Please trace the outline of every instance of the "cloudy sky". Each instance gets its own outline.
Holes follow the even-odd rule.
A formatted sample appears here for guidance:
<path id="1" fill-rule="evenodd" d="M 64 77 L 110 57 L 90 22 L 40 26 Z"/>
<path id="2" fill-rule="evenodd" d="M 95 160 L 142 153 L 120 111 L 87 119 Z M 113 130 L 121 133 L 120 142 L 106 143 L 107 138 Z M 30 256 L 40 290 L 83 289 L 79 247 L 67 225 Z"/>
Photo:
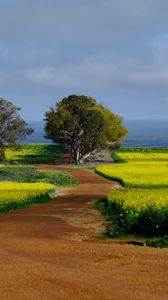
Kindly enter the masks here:
<path id="1" fill-rule="evenodd" d="M 22 108 L 22 116 L 27 120 L 42 120 L 46 110 L 58 100 L 71 93 L 89 95 L 107 106 L 115 113 L 121 115 L 126 119 L 153 119 L 168 120 L 168 0 L 162 0 L 28 0 L 0 0 L 0 97 L 11 101 Z"/>

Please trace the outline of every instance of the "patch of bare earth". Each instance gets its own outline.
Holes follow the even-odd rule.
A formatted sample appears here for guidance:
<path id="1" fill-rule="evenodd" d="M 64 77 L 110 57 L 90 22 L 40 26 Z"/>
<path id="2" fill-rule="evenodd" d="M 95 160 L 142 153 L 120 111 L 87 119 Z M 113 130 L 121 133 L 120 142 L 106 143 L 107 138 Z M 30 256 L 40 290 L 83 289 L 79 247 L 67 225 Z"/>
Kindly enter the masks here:
<path id="1" fill-rule="evenodd" d="M 96 299 L 100 300 L 117 299 L 150 299 L 155 300 L 168 299 L 168 249 L 164 250 L 133 246 L 111 240 L 104 241 L 96 239 L 104 230 L 104 219 L 94 208 L 94 202 L 104 197 L 113 188 L 118 186 L 88 170 L 56 166 L 40 166 L 42 167 L 67 171 L 80 181 L 80 185 L 72 188 L 61 189 L 58 195 L 49 203 L 33 205 L 29 208 L 8 213 L 0 214 L 0 299 L 64 300 L 69 299 L 77 300 Z"/>

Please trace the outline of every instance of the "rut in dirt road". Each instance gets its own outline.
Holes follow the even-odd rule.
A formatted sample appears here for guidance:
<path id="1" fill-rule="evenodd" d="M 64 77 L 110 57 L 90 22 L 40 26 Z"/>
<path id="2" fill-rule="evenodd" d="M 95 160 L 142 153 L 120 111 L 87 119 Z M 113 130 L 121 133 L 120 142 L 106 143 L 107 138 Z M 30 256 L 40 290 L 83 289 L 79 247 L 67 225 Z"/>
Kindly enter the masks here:
<path id="1" fill-rule="evenodd" d="M 94 202 L 106 196 L 109 191 L 117 186 L 113 183 L 87 170 L 56 166 L 41 165 L 41 167 L 66 171 L 73 175 L 80 182 L 78 186 L 59 191 L 60 194 L 49 203 L 32 205 L 31 207 L 13 212 L 0 214 L 0 298 L 4 300 L 35 300 L 87 300 L 122 300 L 131 299 L 166 300 L 168 293 L 168 250 L 142 248 L 111 240 L 101 241 L 94 238 L 104 230 L 104 220 L 94 208 Z"/>

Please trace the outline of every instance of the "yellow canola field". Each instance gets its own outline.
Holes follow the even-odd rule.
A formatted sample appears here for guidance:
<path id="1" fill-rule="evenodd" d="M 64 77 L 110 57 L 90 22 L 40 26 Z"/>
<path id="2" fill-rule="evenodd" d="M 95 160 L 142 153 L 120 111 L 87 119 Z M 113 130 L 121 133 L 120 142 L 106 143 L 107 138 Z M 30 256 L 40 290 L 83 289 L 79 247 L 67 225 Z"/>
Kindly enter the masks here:
<path id="1" fill-rule="evenodd" d="M 139 234 L 145 236 L 160 236 L 168 234 L 168 153 L 151 153 L 147 154 L 141 153 L 117 153 L 118 158 L 125 162 L 107 165 L 98 166 L 96 170 L 99 174 L 110 179 L 118 181 L 124 184 L 127 188 L 122 190 L 113 190 L 108 196 L 108 202 L 106 205 L 106 212 L 110 220 L 112 220 L 112 224 L 111 235 L 114 235 L 116 230 L 116 232 L 132 234 Z"/>
<path id="2" fill-rule="evenodd" d="M 127 187 L 163 188 L 168 188 L 168 153 L 140 154 L 142 153 L 117 153 L 117 155 L 120 159 L 124 159 L 126 163 L 119 163 L 115 164 L 98 166 L 96 169 L 97 172 L 102 175 L 111 179 L 121 181 Z"/>
<path id="3" fill-rule="evenodd" d="M 143 211 L 149 209 L 154 209 L 158 211 L 161 211 L 165 209 L 167 210 L 168 208 L 168 189 L 161 189 L 163 190 L 157 189 L 128 189 L 124 190 L 118 190 L 114 191 L 114 189 L 108 196 L 108 200 L 113 202 L 117 202 L 119 204 L 124 208 L 125 212 L 129 212 L 130 215 L 131 211 L 134 214 L 138 214 Z"/>
<path id="4" fill-rule="evenodd" d="M 35 201 L 32 200 L 38 198 L 40 202 L 40 197 L 44 199 L 46 195 L 47 196 L 48 196 L 48 192 L 53 191 L 55 187 L 54 185 L 47 183 L 27 183 L 7 182 L 0 182 L 0 211 L 7 210 L 17 207 L 22 206 L 27 203 L 31 203 Z"/>

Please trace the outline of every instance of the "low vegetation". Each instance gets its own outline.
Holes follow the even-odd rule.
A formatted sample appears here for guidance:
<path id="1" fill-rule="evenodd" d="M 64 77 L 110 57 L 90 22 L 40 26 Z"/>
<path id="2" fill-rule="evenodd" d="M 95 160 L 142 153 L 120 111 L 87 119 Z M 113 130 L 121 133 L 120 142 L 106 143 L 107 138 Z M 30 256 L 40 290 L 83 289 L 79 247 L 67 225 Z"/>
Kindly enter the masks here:
<path id="1" fill-rule="evenodd" d="M 8 211 L 12 209 L 22 208 L 28 206 L 33 203 L 37 203 L 49 201 L 51 197 L 50 197 L 49 193 L 59 186 L 65 186 L 70 185 L 75 183 L 75 180 L 68 174 L 63 172 L 57 171 L 48 171 L 41 169 L 36 168 L 27 166 L 22 166 L 8 165 L 2 164 L 0 167 L 0 212 Z"/>
<path id="2" fill-rule="evenodd" d="M 116 148 L 115 153 L 125 153 L 123 152 L 130 153 L 168 153 L 168 148 L 152 148 L 148 147 L 150 148 L 142 147 L 122 147 L 117 149 Z"/>
<path id="3" fill-rule="evenodd" d="M 75 180 L 67 173 L 59 171 L 45 170 L 27 166 L 20 166 L 4 165 L 0 165 L 0 181 L 4 181 L 23 182 L 28 182 L 32 183 L 35 182 L 45 182 L 61 186 L 66 186 L 75 183 Z"/>
<path id="4" fill-rule="evenodd" d="M 108 200 L 104 200 L 104 214 L 106 214 L 109 221 L 108 227 L 108 231 L 111 236 L 117 236 L 121 234 L 133 234 L 148 237 L 162 237 L 168 234 L 168 156 L 168 152 L 159 150 L 157 154 L 155 149 L 151 151 L 148 149 L 141 149 L 136 148 L 128 150 L 128 147 L 127 150 L 123 149 L 115 153 L 115 156 L 120 163 L 100 166 L 96 168 L 96 172 L 110 179 L 118 181 L 124 185 L 125 189 L 112 191 L 108 196 Z M 150 245 L 150 240 L 147 244 Z"/>
<path id="5" fill-rule="evenodd" d="M 20 149 L 16 150 L 11 150 L 13 149 L 8 148 L 5 153 L 7 161 L 11 162 L 28 163 L 32 164 L 39 163 L 49 163 L 57 160 L 63 156 L 65 152 L 65 150 L 62 146 L 58 145 L 50 144 L 20 144 Z"/>
<path id="6" fill-rule="evenodd" d="M 96 170 L 98 173 L 110 179 L 118 181 L 122 183 L 125 187 L 134 188 L 168 188 L 168 166 L 167 168 L 168 160 L 168 154 L 164 154 L 162 158 L 160 154 L 154 154 L 151 159 L 148 156 L 144 159 L 143 154 L 139 154 L 139 159 L 135 157 L 134 153 L 132 158 L 128 159 L 127 155 L 122 155 L 121 158 L 128 161 L 125 163 L 121 163 L 109 165 L 105 165 L 97 167 Z"/>
<path id="7" fill-rule="evenodd" d="M 45 202 L 50 200 L 49 192 L 54 191 L 55 187 L 54 185 L 47 183 L 26 183 L 6 182 L 0 182 L 0 212 L 4 212 L 8 211 L 12 209 L 16 209 L 26 207 L 33 203 Z"/>
<path id="8" fill-rule="evenodd" d="M 154 236 L 158 236 L 167 234 L 168 226 L 168 189 L 162 189 L 164 190 L 156 189 L 128 189 L 124 190 L 118 190 L 111 192 L 108 196 L 108 209 L 111 213 L 112 220 L 115 220 L 116 227 L 120 230 L 120 233 L 138 234 L 147 236 L 151 237 Z"/>

